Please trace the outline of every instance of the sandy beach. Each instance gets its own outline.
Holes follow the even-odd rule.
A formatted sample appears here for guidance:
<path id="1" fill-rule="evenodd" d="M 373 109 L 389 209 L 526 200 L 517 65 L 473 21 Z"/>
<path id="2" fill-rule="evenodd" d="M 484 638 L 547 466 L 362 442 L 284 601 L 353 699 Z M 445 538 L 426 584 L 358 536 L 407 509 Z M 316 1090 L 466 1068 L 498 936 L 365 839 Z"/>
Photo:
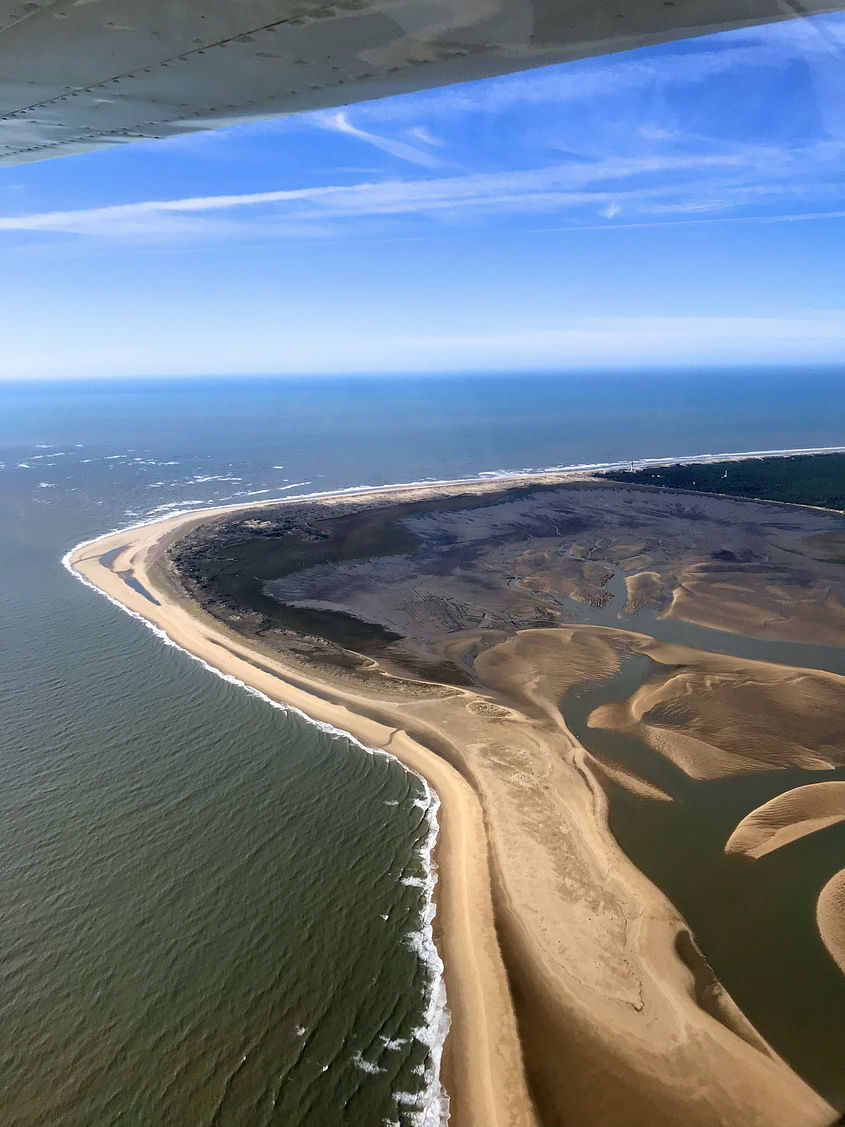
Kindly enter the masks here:
<path id="1" fill-rule="evenodd" d="M 668 673 L 596 722 L 642 727 L 644 713 L 678 695 L 705 699 L 696 736 L 676 731 L 669 753 L 683 766 L 692 738 L 709 747 L 708 772 L 735 770 L 740 751 L 720 744 L 710 722 L 722 705 L 718 691 L 738 662 L 669 649 L 624 630 L 538 619 L 537 600 L 558 563 L 538 538 L 506 594 L 513 631 L 496 627 L 505 604 L 489 601 L 483 636 L 470 616 L 438 633 L 431 624 L 457 612 L 431 588 L 421 602 L 429 613 L 399 657 L 426 655 L 458 666 L 471 655 L 481 684 L 421 682 L 389 656 L 352 676 L 255 642 L 197 605 L 175 578 L 167 552 L 207 522 L 247 512 L 244 507 L 181 516 L 103 537 L 74 551 L 68 563 L 78 575 L 206 664 L 279 702 L 392 754 L 427 779 L 442 801 L 438 844 L 437 932 L 452 1023 L 444 1054 L 443 1077 L 456 1127 L 549 1127 L 574 1124 L 721 1127 L 827 1127 L 836 1113 L 771 1050 L 716 980 L 675 907 L 624 855 L 609 829 L 602 772 L 613 769 L 596 761 L 569 732 L 558 705 L 565 688 L 614 673 L 627 647 L 645 652 Z M 762 699 L 829 700 L 842 678 L 775 670 L 759 662 L 764 671 L 740 673 L 751 710 Z M 583 521 L 565 561 L 560 561 L 562 591 L 587 603 L 602 590 L 602 567 L 593 565 Z M 461 492 L 481 501 L 503 489 L 500 482 L 417 488 L 354 497 L 354 505 L 451 501 Z M 626 585 L 630 603 L 666 599 L 653 548 L 630 539 L 602 557 L 637 561 L 642 578 Z M 394 610 L 384 568 L 377 578 L 387 627 L 393 630 L 408 606 L 397 598 Z M 450 579 L 453 604 L 473 607 L 466 569 Z M 344 495 L 310 503 L 326 513 L 346 511 L 351 498 Z M 748 620 L 767 623 L 766 587 L 752 589 L 759 608 Z M 552 486 L 571 480 L 561 475 L 542 475 L 519 483 Z M 311 591 L 298 590 L 303 605 L 320 605 L 319 574 Z M 675 570 L 689 586 L 693 561 L 682 559 Z M 359 609 L 371 598 L 358 566 Z M 490 522 L 479 508 L 477 538 L 488 537 Z M 826 920 L 841 888 L 825 891 Z M 775 636 L 797 637 L 799 627 L 792 621 Z M 718 610 L 704 609 L 721 626 L 726 592 Z M 648 791 L 650 784 L 631 775 L 626 785 Z M 812 626 L 822 612 L 808 602 L 805 609 Z M 671 668 L 681 660 L 688 666 L 683 682 Z M 766 759 L 765 732 L 757 740 L 759 761 Z M 655 801 L 669 800 L 651 787 Z"/>
<path id="2" fill-rule="evenodd" d="M 328 701 L 322 685 L 278 666 L 271 672 L 257 668 L 249 651 L 210 620 L 201 621 L 195 609 L 154 580 L 152 565 L 162 547 L 211 514 L 175 517 L 125 533 L 116 533 L 74 552 L 70 562 L 73 569 L 119 604 L 154 625 L 174 643 L 217 670 L 314 719 L 347 732 L 369 747 L 384 749 L 427 779 L 442 801 L 436 854 L 439 871 L 437 894 L 438 945 L 444 964 L 451 1029 L 444 1058 L 443 1079 L 450 1098 L 453 1122 L 498 1127 L 530 1127 L 537 1122 L 525 1083 L 520 1045 L 504 967 L 499 952 L 494 924 L 488 850 L 480 802 L 455 768 L 419 745 L 400 728 L 373 720 L 357 711 L 355 696 L 336 693 Z M 128 586 L 116 572 L 128 572 L 157 600 L 158 605 Z M 100 558 L 113 553 L 109 567 Z"/>

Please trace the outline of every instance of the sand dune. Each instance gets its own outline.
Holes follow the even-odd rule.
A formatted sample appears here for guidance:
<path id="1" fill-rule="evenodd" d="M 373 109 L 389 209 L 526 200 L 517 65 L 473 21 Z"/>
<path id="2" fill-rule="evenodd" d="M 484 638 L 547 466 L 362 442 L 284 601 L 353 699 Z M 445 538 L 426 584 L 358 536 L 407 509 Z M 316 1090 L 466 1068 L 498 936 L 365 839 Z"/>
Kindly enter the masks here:
<path id="1" fill-rule="evenodd" d="M 831 878 L 822 890 L 817 903 L 817 924 L 821 938 L 831 956 L 845 974 L 845 869 L 842 869 Z"/>
<path id="2" fill-rule="evenodd" d="M 742 854 L 756 859 L 816 831 L 845 820 L 845 781 L 830 781 L 801 786 L 777 796 L 748 814 L 738 825 L 725 845 L 725 853 Z"/>

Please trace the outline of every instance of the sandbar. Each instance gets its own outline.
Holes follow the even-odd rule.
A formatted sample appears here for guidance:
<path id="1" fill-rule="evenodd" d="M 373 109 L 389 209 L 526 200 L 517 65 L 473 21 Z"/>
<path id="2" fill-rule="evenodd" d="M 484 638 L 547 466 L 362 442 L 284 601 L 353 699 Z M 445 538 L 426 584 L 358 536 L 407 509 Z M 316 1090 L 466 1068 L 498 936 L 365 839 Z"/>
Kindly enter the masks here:
<path id="1" fill-rule="evenodd" d="M 725 852 L 740 854 L 757 859 L 821 829 L 845 820 L 845 781 L 829 781 L 801 786 L 777 796 L 754 810 L 739 823 L 725 845 Z"/>

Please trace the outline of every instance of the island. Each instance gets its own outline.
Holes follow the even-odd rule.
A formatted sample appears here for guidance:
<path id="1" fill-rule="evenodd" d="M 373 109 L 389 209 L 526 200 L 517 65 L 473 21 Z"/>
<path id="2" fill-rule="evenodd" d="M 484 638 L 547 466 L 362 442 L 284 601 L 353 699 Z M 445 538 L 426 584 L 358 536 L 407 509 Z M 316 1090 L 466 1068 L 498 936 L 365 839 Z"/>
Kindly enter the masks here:
<path id="1" fill-rule="evenodd" d="M 839 1054 L 845 1031 L 842 844 L 845 827 L 845 515 L 822 508 L 696 492 L 636 478 L 552 472 L 501 479 L 370 490 L 191 513 L 107 536 L 76 548 L 68 562 L 79 576 L 216 671 L 396 758 L 425 778 L 440 798 L 435 929 L 451 1019 L 441 1074 L 455 1127 L 617 1127 L 830 1127 L 845 1102 Z"/>

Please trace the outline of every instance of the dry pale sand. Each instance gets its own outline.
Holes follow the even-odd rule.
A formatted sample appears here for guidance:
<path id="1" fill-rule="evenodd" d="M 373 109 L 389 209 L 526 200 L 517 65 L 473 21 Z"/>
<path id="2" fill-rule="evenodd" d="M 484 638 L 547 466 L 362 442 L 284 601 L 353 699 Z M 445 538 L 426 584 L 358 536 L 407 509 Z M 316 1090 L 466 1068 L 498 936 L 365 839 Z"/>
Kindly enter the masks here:
<path id="1" fill-rule="evenodd" d="M 197 608 L 167 576 L 163 548 L 209 515 L 195 514 L 104 538 L 75 552 L 70 563 L 83 577 L 164 631 L 176 644 L 269 696 L 391 752 L 429 780 L 440 796 L 438 916 L 452 1026 L 443 1067 L 456 1127 L 678 1127 L 828 1127 L 836 1114 L 764 1044 L 712 977 L 673 905 L 627 860 L 608 829 L 605 795 L 590 757 L 568 732 L 557 705 L 563 685 L 614 671 L 620 659 L 613 632 L 585 627 L 521 630 L 483 651 L 478 660 L 491 693 L 466 689 L 407 697 L 371 684 L 359 688 L 261 653 L 259 666 L 253 645 Z M 447 642 L 456 651 L 474 644 L 472 631 L 452 633 Z M 141 584 L 158 602 L 129 587 L 119 572 Z M 113 549 L 121 549 L 107 568 L 99 560 Z"/>
<path id="2" fill-rule="evenodd" d="M 726 843 L 725 852 L 745 855 L 757 859 L 816 831 L 845 820 L 845 781 L 831 781 L 799 786 L 779 795 L 749 813 L 737 826 Z"/>
<path id="3" fill-rule="evenodd" d="M 818 899 L 816 915 L 819 933 L 828 951 L 841 970 L 845 973 L 845 869 L 840 869 L 825 885 Z"/>

